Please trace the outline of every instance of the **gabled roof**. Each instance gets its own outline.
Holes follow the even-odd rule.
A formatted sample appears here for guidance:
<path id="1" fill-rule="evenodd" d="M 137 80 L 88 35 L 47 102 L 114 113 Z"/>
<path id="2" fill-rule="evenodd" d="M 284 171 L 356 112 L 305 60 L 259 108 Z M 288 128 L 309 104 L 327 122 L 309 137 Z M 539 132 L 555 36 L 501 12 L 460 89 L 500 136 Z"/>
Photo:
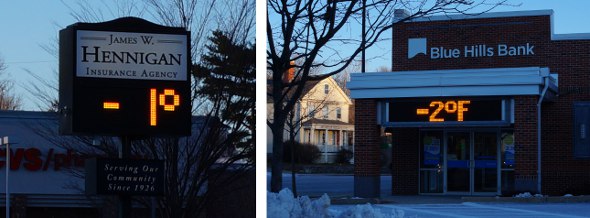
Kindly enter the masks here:
<path id="1" fill-rule="evenodd" d="M 328 81 L 335 90 L 345 99 L 348 104 L 352 104 L 352 102 L 349 96 L 337 85 L 335 81 L 332 77 L 328 77 L 328 78 L 321 80 L 307 81 L 304 86 L 301 96 L 301 98 L 306 96 L 306 95 L 310 93 L 311 90 L 323 81 Z M 267 93 L 271 93 L 272 91 L 272 79 L 267 79 Z M 272 98 L 268 97 L 268 94 L 267 96 L 267 103 L 272 103 Z M 292 93 L 296 89 L 291 89 L 289 94 L 288 95 L 288 96 L 292 95 Z"/>
<path id="2" fill-rule="evenodd" d="M 323 90 L 322 87 L 317 87 L 320 84 L 324 81 L 329 84 L 340 97 L 344 99 L 347 104 L 352 104 L 352 102 L 350 98 L 335 81 L 332 77 L 331 77 L 326 78 L 326 79 L 318 81 L 313 81 L 316 83 L 311 83 L 307 84 L 302 95 L 302 98 L 307 96 L 305 95 L 310 94 L 310 91 L 315 88 L 320 88 L 318 89 Z"/>

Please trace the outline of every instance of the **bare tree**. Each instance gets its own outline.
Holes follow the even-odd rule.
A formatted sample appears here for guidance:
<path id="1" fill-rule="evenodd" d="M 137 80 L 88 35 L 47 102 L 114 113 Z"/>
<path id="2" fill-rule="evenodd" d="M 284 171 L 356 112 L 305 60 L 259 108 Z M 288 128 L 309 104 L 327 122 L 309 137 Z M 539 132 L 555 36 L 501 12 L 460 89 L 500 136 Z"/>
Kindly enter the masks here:
<path id="1" fill-rule="evenodd" d="M 267 41 L 267 67 L 272 73 L 272 92 L 268 93 L 268 97 L 272 98 L 274 114 L 267 121 L 273 135 L 273 146 L 271 184 L 271 192 L 278 192 L 282 186 L 282 176 L 283 130 L 288 114 L 292 110 L 300 96 L 307 81 L 319 80 L 342 71 L 354 60 L 360 52 L 373 45 L 384 31 L 391 29 L 395 23 L 408 21 L 420 17 L 438 14 L 459 13 L 467 14 L 475 8 L 482 9 L 480 13 L 486 12 L 504 3 L 505 0 L 490 1 L 460 0 L 433 1 L 423 0 L 399 0 L 395 1 L 387 0 L 338 0 L 318 1 L 296 0 L 268 0 L 268 4 L 266 25 Z M 352 39 L 341 32 L 351 25 L 356 25 L 366 20 L 366 28 L 363 28 L 364 36 L 361 40 Z M 281 79 L 281 74 L 291 67 L 291 61 L 297 61 L 296 74 L 300 79 L 285 83 Z M 319 66 L 323 66 L 331 69 L 328 73 L 321 75 L 310 75 L 310 69 Z M 398 19 L 393 17 L 396 9 L 406 9 L 410 11 L 408 15 Z M 345 54 L 341 51 L 340 46 L 347 46 L 353 50 Z M 367 16 L 362 16 L 362 11 L 366 11 Z"/>
<path id="2" fill-rule="evenodd" d="M 217 2 L 221 6 L 215 8 L 216 12 L 216 22 L 218 26 L 217 29 L 221 30 L 235 43 L 239 45 L 249 43 L 249 40 L 254 39 L 255 29 L 255 6 L 256 0 L 234 0 L 232 1 L 227 1 Z"/>
<path id="3" fill-rule="evenodd" d="M 377 68 L 377 72 L 389 72 L 391 71 L 389 67 L 385 66 L 381 66 Z"/>
<path id="4" fill-rule="evenodd" d="M 353 62 L 346 68 L 342 71 L 332 76 L 340 88 L 344 91 L 346 95 L 350 97 L 350 91 L 347 87 L 347 82 L 349 82 L 351 73 L 358 72 L 362 71 L 361 70 L 361 63 L 359 62 Z"/>
<path id="5" fill-rule="evenodd" d="M 16 110 L 20 109 L 22 105 L 21 100 L 21 98 L 13 93 L 12 92 L 13 85 L 12 81 L 6 78 L 4 79 L 0 79 L 0 110 Z M 4 73 L 7 67 L 5 63 L 1 58 L 0 60 L 0 76 Z"/>
<path id="6" fill-rule="evenodd" d="M 101 22 L 123 16 L 151 17 L 159 24 L 170 26 L 183 27 L 191 31 L 191 53 L 193 61 L 191 71 L 193 81 L 193 114 L 201 115 L 198 124 L 193 123 L 193 133 L 190 137 L 148 138 L 137 139 L 132 145 L 132 154 L 145 158 L 165 160 L 167 181 L 165 195 L 156 199 L 161 217 L 193 217 L 204 213 L 205 208 L 221 196 L 226 196 L 239 189 L 251 184 L 240 184 L 240 180 L 253 171 L 254 163 L 254 117 L 253 99 L 248 101 L 249 108 L 241 103 L 246 97 L 234 95 L 227 98 L 228 94 L 222 93 L 216 98 L 204 95 L 201 88 L 207 85 L 206 76 L 199 75 L 196 69 L 198 64 L 212 65 L 202 58 L 205 54 L 228 58 L 232 55 L 219 55 L 212 51 L 206 52 L 219 45 L 207 41 L 207 37 L 214 35 L 213 31 L 218 29 L 226 35 L 232 38 L 231 42 L 240 46 L 253 46 L 254 6 L 253 0 L 243 0 L 241 6 L 233 9 L 237 15 L 225 21 L 224 25 L 212 23 L 213 18 L 220 18 L 225 15 L 216 13 L 228 13 L 223 7 L 228 7 L 232 4 L 221 5 L 215 0 L 177 0 L 169 1 L 149 0 L 128 2 L 124 1 L 101 1 L 102 8 L 86 0 L 82 0 L 69 7 L 74 18 L 81 22 Z M 80 155 L 116 157 L 121 143 L 110 137 L 90 137 L 78 136 L 66 139 L 56 136 L 56 131 L 37 131 L 58 146 L 77 151 Z M 253 65 L 254 55 L 249 53 L 238 58 L 250 60 L 247 64 L 240 62 L 240 66 L 246 68 L 251 78 L 231 77 L 241 81 L 245 80 L 249 81 L 248 90 L 253 89 L 255 71 Z M 41 85 L 30 90 L 37 93 L 47 90 L 58 92 L 56 84 L 41 80 Z M 51 106 L 58 101 L 54 96 L 41 94 L 37 97 Z M 149 197 L 137 197 L 132 200 L 149 208 L 153 206 Z M 78 170 L 72 170 L 72 175 L 83 177 L 83 173 Z M 238 116 L 228 117 L 233 113 L 247 116 L 243 120 Z M 57 52 L 56 46 L 47 46 L 47 50 Z M 233 61 L 221 61 L 220 64 L 229 64 Z M 220 92 L 226 92 L 225 88 L 218 87 Z M 235 81 L 232 85 L 245 85 Z M 234 69 L 221 66 L 217 69 Z M 244 214 L 254 214 L 247 210 Z M 198 102 L 207 101 L 207 105 Z M 243 54 L 235 52 L 235 56 Z M 204 101 L 194 101 L 198 98 Z M 250 91 L 245 94 L 254 94 Z"/>
<path id="7" fill-rule="evenodd" d="M 328 104 L 329 97 L 332 93 L 334 89 L 331 89 L 329 93 L 320 99 L 315 99 L 310 101 L 306 101 L 307 105 L 302 105 L 303 101 L 299 98 L 297 106 L 293 110 L 288 112 L 288 117 L 286 121 L 284 131 L 288 132 L 289 136 L 288 140 L 291 142 L 291 154 L 290 161 L 291 159 L 292 187 L 293 195 L 297 196 L 295 162 L 296 147 L 294 142 L 297 141 L 296 137 L 299 133 L 304 122 L 314 118 L 316 114 L 323 110 Z M 305 94 L 309 96 L 313 96 L 319 89 L 313 89 L 317 83 L 313 82 L 307 83 L 307 91 Z"/>

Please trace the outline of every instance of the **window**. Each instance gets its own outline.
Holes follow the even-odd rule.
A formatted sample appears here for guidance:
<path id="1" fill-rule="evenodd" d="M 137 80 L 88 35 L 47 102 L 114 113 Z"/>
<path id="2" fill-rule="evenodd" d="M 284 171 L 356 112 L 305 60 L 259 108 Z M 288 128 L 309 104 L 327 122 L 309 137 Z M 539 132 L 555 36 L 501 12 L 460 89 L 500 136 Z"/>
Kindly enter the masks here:
<path id="1" fill-rule="evenodd" d="M 308 114 L 309 118 L 314 118 L 315 114 L 315 107 L 312 105 L 308 105 Z"/>
<path id="2" fill-rule="evenodd" d="M 326 95 L 329 94 L 329 86 L 330 85 L 326 84 L 324 86 L 324 92 Z"/>
<path id="3" fill-rule="evenodd" d="M 328 106 L 326 106 L 322 108 L 323 112 L 323 117 L 324 119 L 328 119 L 329 111 L 329 110 Z"/>
<path id="4" fill-rule="evenodd" d="M 341 119 L 342 115 L 341 114 L 341 108 L 337 108 L 336 111 L 336 117 L 337 119 Z"/>
<path id="5" fill-rule="evenodd" d="M 574 137 L 574 158 L 590 158 L 590 136 L 588 130 L 590 126 L 590 102 L 574 102 L 574 127 L 573 131 Z"/>

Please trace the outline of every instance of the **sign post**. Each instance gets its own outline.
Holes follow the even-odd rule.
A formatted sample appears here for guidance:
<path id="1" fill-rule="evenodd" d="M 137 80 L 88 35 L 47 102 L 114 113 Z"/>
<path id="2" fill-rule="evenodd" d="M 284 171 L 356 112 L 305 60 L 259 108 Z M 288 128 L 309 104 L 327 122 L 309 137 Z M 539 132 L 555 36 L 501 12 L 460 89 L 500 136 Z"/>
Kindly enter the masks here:
<path id="1" fill-rule="evenodd" d="M 125 218 L 130 217 L 131 217 L 131 210 L 132 206 L 131 201 L 131 196 L 127 195 L 119 195 L 120 201 L 122 202 L 118 205 L 120 206 L 119 211 L 119 217 Z M 123 136 L 122 138 L 121 136 L 122 146 L 122 150 L 120 154 L 120 159 L 124 160 L 130 158 L 131 154 L 131 141 L 129 137 L 125 136 Z"/>
<path id="2" fill-rule="evenodd" d="M 9 218 L 10 212 L 10 201 L 9 184 L 9 180 L 10 160 L 10 148 L 9 143 L 8 136 L 6 136 L 2 138 L 2 144 L 6 145 L 6 165 L 5 192 L 6 199 L 5 202 L 6 214 L 6 218 Z"/>
<path id="3" fill-rule="evenodd" d="M 102 23 L 76 23 L 60 31 L 60 78 L 59 91 L 60 133 L 70 135 L 101 135 L 120 136 L 122 145 L 119 159 L 96 160 L 86 163 L 86 192 L 90 194 L 119 194 L 119 217 L 131 217 L 131 197 L 136 194 L 149 195 L 157 195 L 163 188 L 164 177 L 163 160 L 131 160 L 131 150 L 132 138 L 167 136 L 188 136 L 191 131 L 190 45 L 190 33 L 183 28 L 161 26 L 139 18 L 125 17 Z M 143 176 L 136 175 L 142 169 L 152 170 L 148 172 L 141 172 Z M 110 182 L 107 187 L 101 186 L 105 180 Z M 145 184 L 147 181 L 155 184 Z"/>

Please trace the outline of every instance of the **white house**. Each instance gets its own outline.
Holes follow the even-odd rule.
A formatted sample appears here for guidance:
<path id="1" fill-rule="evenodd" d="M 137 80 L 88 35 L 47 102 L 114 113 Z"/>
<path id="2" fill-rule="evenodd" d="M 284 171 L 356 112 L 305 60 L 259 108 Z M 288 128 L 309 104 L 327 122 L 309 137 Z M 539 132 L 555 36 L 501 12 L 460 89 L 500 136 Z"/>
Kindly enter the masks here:
<path id="1" fill-rule="evenodd" d="M 302 143 L 308 143 L 318 146 L 323 156 L 317 161 L 321 163 L 327 163 L 334 162 L 338 151 L 345 149 L 352 151 L 353 149 L 354 128 L 349 115 L 351 115 L 352 102 L 345 92 L 341 89 L 333 78 L 329 77 L 320 81 L 311 81 L 306 84 L 302 96 L 295 106 L 293 118 L 287 121 L 284 133 L 284 139 L 288 140 L 291 132 L 295 133 L 295 140 Z M 267 144 L 267 152 L 272 153 L 272 131 L 267 127 L 268 131 Z M 272 102 L 267 101 L 268 116 L 272 119 Z"/>

